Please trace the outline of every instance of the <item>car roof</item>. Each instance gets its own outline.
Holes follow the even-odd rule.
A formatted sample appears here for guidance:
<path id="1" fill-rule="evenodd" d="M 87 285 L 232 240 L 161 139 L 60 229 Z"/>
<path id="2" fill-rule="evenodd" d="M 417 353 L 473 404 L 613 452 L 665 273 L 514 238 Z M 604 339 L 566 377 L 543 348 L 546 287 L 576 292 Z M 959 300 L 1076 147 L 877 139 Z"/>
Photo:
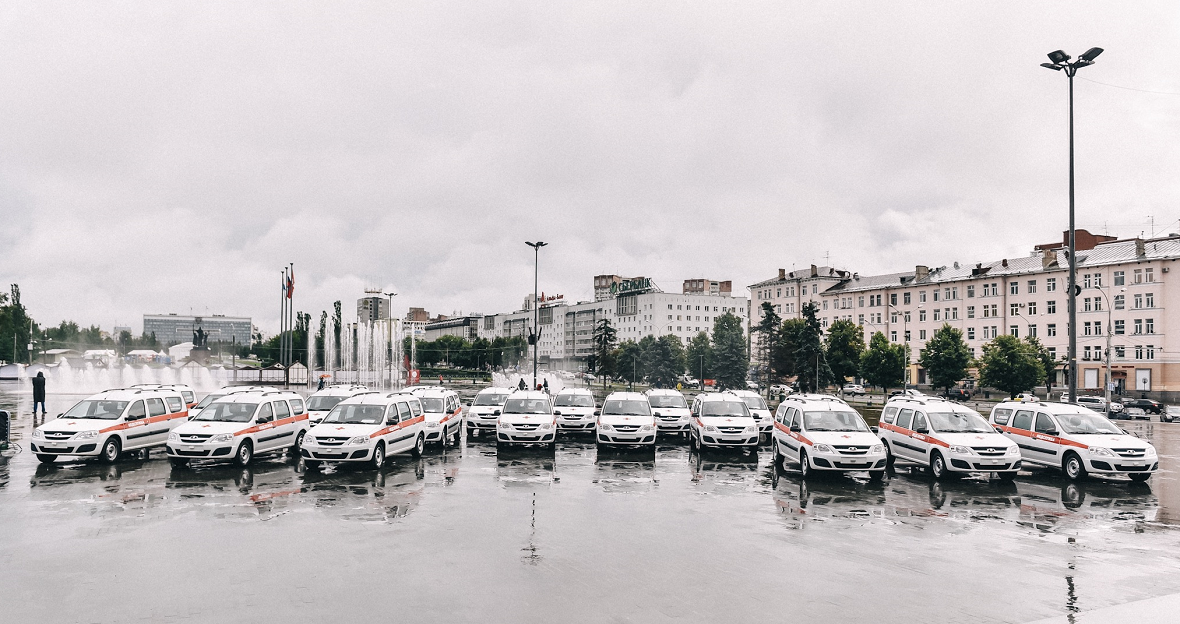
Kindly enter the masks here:
<path id="1" fill-rule="evenodd" d="M 1022 409 L 1034 408 L 1054 415 L 1061 414 L 1063 415 L 1085 413 L 1089 414 L 1102 415 L 1086 407 L 1069 403 L 1064 403 L 1052 401 L 1019 401 L 1005 400 L 993 407 L 993 413 L 995 409 Z"/>
<path id="2" fill-rule="evenodd" d="M 738 390 L 734 390 L 726 391 L 737 396 L 742 397 L 762 397 L 759 393 L 749 390 Z"/>
<path id="3" fill-rule="evenodd" d="M 535 399 L 542 398 L 547 400 L 551 397 L 546 393 L 542 391 L 532 390 L 528 390 L 522 391 L 519 390 L 511 392 L 509 399 Z"/>
<path id="4" fill-rule="evenodd" d="M 741 397 L 728 390 L 714 393 L 702 393 L 697 395 L 694 399 L 703 401 L 740 400 Z"/>
<path id="5" fill-rule="evenodd" d="M 342 400 L 338 405 L 387 405 L 398 402 L 410 402 L 419 401 L 417 396 L 407 392 L 390 392 L 386 393 L 372 391 L 364 393 L 356 394 Z"/>
<path id="6" fill-rule="evenodd" d="M 683 393 L 674 389 L 668 389 L 654 388 L 646 391 L 645 394 L 652 396 L 679 396 L 683 397 Z"/>
<path id="7" fill-rule="evenodd" d="M 568 394 L 587 395 L 591 395 L 594 393 L 590 390 L 585 388 L 564 388 L 558 392 L 557 395 Z"/>
<path id="8" fill-rule="evenodd" d="M 613 392 L 608 395 L 605 400 L 634 400 L 646 402 L 647 396 L 639 392 L 621 391 Z"/>
<path id="9" fill-rule="evenodd" d="M 142 388 L 133 387 L 129 388 L 109 389 L 87 397 L 87 400 L 124 400 L 131 401 L 144 398 L 158 398 L 166 396 L 180 396 L 179 391 L 175 390 L 159 388 Z"/>
<path id="10" fill-rule="evenodd" d="M 823 394 L 806 394 L 798 393 L 790 395 L 783 401 L 782 405 L 793 404 L 803 405 L 809 407 L 819 407 L 830 410 L 850 407 L 845 401 L 833 395 Z"/>
<path id="11" fill-rule="evenodd" d="M 457 393 L 452 390 L 444 388 L 429 388 L 414 394 L 421 397 L 429 397 L 433 398 L 444 397 L 452 395 L 457 395 Z"/>
<path id="12" fill-rule="evenodd" d="M 310 396 L 351 396 L 361 392 L 366 392 L 370 391 L 367 386 L 361 385 L 333 385 L 317 391 Z"/>
<path id="13" fill-rule="evenodd" d="M 499 387 L 489 387 L 481 390 L 476 394 L 509 394 L 520 391 L 511 388 Z"/>
<path id="14" fill-rule="evenodd" d="M 893 405 L 902 405 L 908 407 L 922 406 L 927 407 L 937 406 L 940 410 L 964 413 L 979 413 L 968 407 L 941 397 L 927 395 L 913 396 L 898 395 L 890 398 L 886 403 L 886 406 Z"/>

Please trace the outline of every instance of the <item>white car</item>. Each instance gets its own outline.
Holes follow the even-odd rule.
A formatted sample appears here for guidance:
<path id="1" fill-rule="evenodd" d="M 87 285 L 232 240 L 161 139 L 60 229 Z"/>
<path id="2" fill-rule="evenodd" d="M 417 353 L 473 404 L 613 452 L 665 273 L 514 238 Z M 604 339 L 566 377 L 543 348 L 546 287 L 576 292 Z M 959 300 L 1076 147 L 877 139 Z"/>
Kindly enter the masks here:
<path id="1" fill-rule="evenodd" d="M 773 416 L 765 400 L 758 393 L 749 391 L 740 390 L 736 390 L 731 393 L 740 397 L 746 404 L 752 416 L 758 421 L 759 433 L 768 440 L 771 434 L 773 427 Z"/>
<path id="2" fill-rule="evenodd" d="M 690 426 L 691 411 L 682 393 L 676 390 L 662 389 L 651 389 L 645 393 L 655 419 L 658 433 L 663 434 L 682 434 L 687 436 Z"/>
<path id="3" fill-rule="evenodd" d="M 843 385 L 842 390 L 843 394 L 850 395 L 857 395 L 862 396 L 866 394 L 864 386 L 860 384 L 849 383 Z"/>
<path id="4" fill-rule="evenodd" d="M 306 467 L 312 469 L 320 468 L 323 462 L 368 462 L 373 468 L 381 468 L 389 455 L 409 452 L 414 458 L 420 457 L 425 449 L 424 414 L 418 397 L 402 392 L 360 394 L 346 399 L 337 404 L 321 422 L 310 429 L 302 445 L 301 453 Z"/>
<path id="5" fill-rule="evenodd" d="M 462 405 L 456 392 L 443 388 L 438 387 L 415 394 L 419 397 L 425 416 L 425 440 L 427 444 L 436 443 L 440 446 L 445 446 L 448 440 L 453 440 L 457 445 L 461 439 L 462 427 Z"/>
<path id="6" fill-rule="evenodd" d="M 505 402 L 514 390 L 498 387 L 490 387 L 482 390 L 473 398 L 466 415 L 466 431 L 469 436 L 475 431 L 482 431 L 495 432 L 497 423 Z"/>
<path id="7" fill-rule="evenodd" d="M 884 446 L 856 411 L 841 399 L 830 395 L 798 394 L 787 398 L 776 410 L 772 447 L 775 464 L 786 468 L 788 463 L 798 466 L 804 478 L 818 471 L 868 471 L 871 478 L 880 479 L 886 471 L 887 458 Z"/>
<path id="8" fill-rule="evenodd" d="M 309 425 L 303 397 L 293 392 L 284 391 L 240 392 L 223 397 L 204 408 L 199 415 L 178 427 L 167 436 L 167 453 L 174 467 L 186 467 L 191 459 L 211 459 L 232 460 L 240 466 L 248 465 L 257 454 L 291 451 L 296 456 Z"/>
<path id="9" fill-rule="evenodd" d="M 556 446 L 556 436 L 557 426 L 549 395 L 542 391 L 526 391 L 514 391 L 506 400 L 498 418 L 497 427 L 497 446 L 502 447 L 509 444 L 542 444 L 554 450 Z"/>
<path id="10" fill-rule="evenodd" d="M 186 384 L 136 384 L 129 387 L 140 389 L 148 389 L 175 390 L 181 394 L 187 406 L 190 410 L 196 405 L 195 394 L 192 388 Z"/>
<path id="11" fill-rule="evenodd" d="M 1059 469 L 1071 480 L 1084 479 L 1088 473 L 1103 474 L 1125 474 L 1135 481 L 1146 481 L 1158 468 L 1159 461 L 1157 451 L 1150 443 L 1128 434 L 1099 413 L 1078 405 L 1049 402 L 1036 403 L 1005 401 L 992 408 L 990 420 L 1007 438 L 1017 444 L 1023 461 L 1030 464 Z"/>
<path id="12" fill-rule="evenodd" d="M 146 451 L 165 444 L 171 431 L 188 419 L 188 409 L 181 394 L 172 390 L 142 388 L 109 390 L 91 396 L 81 401 L 59 417 L 36 428 L 33 433 L 30 449 L 41 463 L 51 463 L 60 456 L 97 457 L 105 463 L 115 463 L 123 452 L 134 450 Z"/>
<path id="13" fill-rule="evenodd" d="M 595 428 L 595 415 L 596 405 L 592 390 L 581 388 L 564 388 L 553 398 L 553 406 L 559 431 L 588 431 L 593 432 Z"/>
<path id="14" fill-rule="evenodd" d="M 736 447 L 756 450 L 759 442 L 759 427 L 742 398 L 730 392 L 717 392 L 699 394 L 693 401 L 690 422 L 690 440 L 697 452 L 709 447 Z"/>
<path id="15" fill-rule="evenodd" d="M 656 438 L 656 422 L 647 395 L 635 392 L 613 392 L 604 399 L 602 407 L 598 414 L 596 442 L 599 447 L 608 446 L 646 446 L 654 450 Z"/>
<path id="16" fill-rule="evenodd" d="M 338 385 L 331 385 L 310 395 L 307 400 L 307 407 L 311 424 L 317 424 L 340 402 L 347 398 L 370 391 L 367 386 L 356 384 L 342 384 Z"/>
<path id="17" fill-rule="evenodd" d="M 189 420 L 195 418 L 203 409 L 216 400 L 235 393 L 244 392 L 266 392 L 274 389 L 261 386 L 226 386 L 204 396 L 196 405 L 189 410 Z"/>
<path id="18" fill-rule="evenodd" d="M 915 464 L 928 469 L 937 480 L 949 475 L 976 472 L 997 473 L 1001 479 L 1012 480 L 1021 468 L 1021 453 L 1015 444 L 1000 434 L 977 412 L 961 404 L 937 397 L 925 396 L 921 397 L 896 397 L 889 400 L 883 409 L 878 434 L 885 446 L 891 461 Z"/>

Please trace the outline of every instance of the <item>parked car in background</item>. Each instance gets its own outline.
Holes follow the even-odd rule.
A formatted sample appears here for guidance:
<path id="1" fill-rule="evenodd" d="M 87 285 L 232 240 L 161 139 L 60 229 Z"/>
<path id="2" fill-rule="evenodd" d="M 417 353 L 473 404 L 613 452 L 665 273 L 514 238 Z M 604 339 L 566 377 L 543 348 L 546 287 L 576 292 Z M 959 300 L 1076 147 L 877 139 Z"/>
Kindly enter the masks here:
<path id="1" fill-rule="evenodd" d="M 1150 415 L 1140 407 L 1125 407 L 1122 412 L 1122 417 L 1131 420 L 1143 419 L 1144 420 L 1150 420 Z"/>
<path id="2" fill-rule="evenodd" d="M 772 384 L 770 387 L 770 394 L 775 395 L 781 394 L 786 395 L 790 394 L 793 390 L 788 386 L 784 384 Z"/>
<path id="3" fill-rule="evenodd" d="M 1035 401 L 1039 401 L 1039 399 L 1034 393 L 1030 391 L 1031 392 L 1023 392 L 1016 395 L 1012 400 L 1024 402 Z"/>
<path id="4" fill-rule="evenodd" d="M 1061 403 L 1073 403 L 1101 413 L 1107 413 L 1112 417 L 1117 417 L 1123 410 L 1123 406 L 1121 403 L 1113 402 L 1109 405 L 1109 411 L 1106 399 L 1102 396 L 1082 395 L 1077 396 L 1075 401 L 1068 401 L 1069 397 L 1068 392 L 1061 394 Z"/>
<path id="5" fill-rule="evenodd" d="M 1161 414 L 1163 410 L 1163 406 L 1160 402 L 1150 399 L 1143 398 L 1135 399 L 1123 399 L 1122 404 L 1125 408 L 1139 408 L 1148 413 L 1155 414 Z"/>
<path id="6" fill-rule="evenodd" d="M 842 392 L 847 395 L 853 395 L 862 396 L 866 394 L 864 386 L 860 384 L 851 383 L 843 384 Z"/>
<path id="7" fill-rule="evenodd" d="M 1160 422 L 1175 422 L 1180 419 L 1180 406 L 1165 406 L 1160 415 Z"/>
<path id="8" fill-rule="evenodd" d="M 917 390 L 913 389 L 907 389 L 905 390 L 895 390 L 890 393 L 889 397 L 892 398 L 897 396 L 912 397 L 923 397 L 927 395 Z"/>
<path id="9" fill-rule="evenodd" d="M 960 388 L 953 388 L 946 391 L 945 396 L 947 398 L 954 401 L 965 401 L 969 399 L 971 395 L 964 389 Z"/>

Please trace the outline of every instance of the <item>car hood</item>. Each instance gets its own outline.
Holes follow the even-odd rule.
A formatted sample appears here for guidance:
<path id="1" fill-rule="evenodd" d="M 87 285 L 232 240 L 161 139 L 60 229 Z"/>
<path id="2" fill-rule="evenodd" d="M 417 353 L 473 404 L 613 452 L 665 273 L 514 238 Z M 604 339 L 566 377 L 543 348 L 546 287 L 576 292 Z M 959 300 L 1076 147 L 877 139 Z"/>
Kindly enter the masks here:
<path id="1" fill-rule="evenodd" d="M 654 424 L 654 417 L 650 416 L 624 415 L 600 415 L 597 421 L 601 424 L 616 425 L 649 425 Z"/>
<path id="2" fill-rule="evenodd" d="M 101 430 L 116 425 L 121 424 L 122 420 L 87 419 L 80 418 L 60 418 L 36 428 L 44 432 L 65 433 L 75 433 L 80 431 Z"/>
<path id="3" fill-rule="evenodd" d="M 323 423 L 310 428 L 306 434 L 306 437 L 352 437 L 364 435 L 370 435 L 386 426 L 382 424 L 353 424 Z"/>
<path id="4" fill-rule="evenodd" d="M 983 446 L 1008 449 L 1012 444 L 1010 440 L 1001 434 L 992 432 L 974 433 L 939 433 L 932 434 L 932 436 L 951 445 L 957 445 L 973 447 L 976 446 Z"/>
<path id="5" fill-rule="evenodd" d="M 511 424 L 534 424 L 553 423 L 555 420 L 553 414 L 501 414 L 498 421 Z"/>
<path id="6" fill-rule="evenodd" d="M 233 433 L 254 426 L 248 422 L 202 421 L 187 421 L 174 429 L 173 432 L 179 434 L 206 434 Z"/>
<path id="7" fill-rule="evenodd" d="M 827 431 L 809 432 L 811 431 L 802 433 L 806 438 L 813 443 L 819 443 L 833 445 L 849 445 L 866 446 L 870 447 L 881 443 L 880 439 L 875 435 L 870 432 L 835 432 Z"/>
<path id="8" fill-rule="evenodd" d="M 769 410 L 751 409 L 750 411 L 752 416 L 753 416 L 759 420 L 770 420 L 772 416 Z"/>
<path id="9" fill-rule="evenodd" d="M 489 415 L 503 408 L 500 406 L 473 406 L 468 409 L 468 413 L 474 415 Z"/>
<path id="10" fill-rule="evenodd" d="M 674 417 L 681 418 L 689 416 L 691 413 L 688 408 L 653 408 L 653 414 L 657 413 L 662 417 Z"/>
<path id="11" fill-rule="evenodd" d="M 554 406 L 554 413 L 559 412 L 563 415 L 576 415 L 581 416 L 592 415 L 596 408 L 588 407 L 580 407 Z"/>
<path id="12" fill-rule="evenodd" d="M 328 414 L 330 410 L 309 410 L 308 413 L 310 420 L 315 421 L 319 421 L 323 419 Z"/>
<path id="13" fill-rule="evenodd" d="M 1120 434 L 1105 434 L 1095 435 L 1085 434 L 1081 435 L 1073 434 L 1074 435 L 1066 434 L 1060 437 L 1082 444 L 1088 447 L 1098 447 L 1128 449 L 1146 449 L 1150 447 L 1150 444 L 1132 435 Z"/>
<path id="14" fill-rule="evenodd" d="M 706 425 L 734 427 L 739 426 L 754 426 L 758 422 L 752 417 L 730 416 L 700 416 L 699 419 Z"/>

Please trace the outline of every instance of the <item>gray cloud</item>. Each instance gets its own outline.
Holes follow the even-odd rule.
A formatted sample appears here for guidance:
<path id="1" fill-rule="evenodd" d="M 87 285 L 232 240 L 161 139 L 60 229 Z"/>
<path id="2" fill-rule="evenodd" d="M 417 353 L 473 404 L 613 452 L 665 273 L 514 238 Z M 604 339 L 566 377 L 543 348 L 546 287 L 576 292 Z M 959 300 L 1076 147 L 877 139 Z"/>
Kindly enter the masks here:
<path id="1" fill-rule="evenodd" d="M 1045 53 L 1060 46 L 1075 54 L 1094 44 L 1108 51 L 1080 77 L 1148 90 L 1180 92 L 1172 61 L 1180 55 L 1180 11 L 1174 3 L 949 4 L 945 3 L 354 3 L 60 4 L 8 2 L 0 10 L 0 282 L 19 282 L 36 318 L 137 325 L 142 312 L 193 311 L 251 315 L 267 330 L 277 327 L 276 280 L 286 261 L 296 262 L 298 307 L 315 313 L 341 298 L 349 309 L 366 284 L 397 286 L 399 308 L 417 304 L 436 312 L 513 310 L 531 288 L 532 253 L 523 240 L 544 239 L 542 290 L 587 298 L 592 274 L 604 272 L 652 275 L 667 290 L 689 277 L 729 278 L 742 285 L 771 276 L 775 269 L 825 261 L 866 273 L 1015 256 L 1059 236 L 1066 219 L 1065 79 L 1038 67 Z M 1078 80 L 1078 224 L 1123 235 L 1177 222 L 1179 97 L 1131 91 Z"/>

